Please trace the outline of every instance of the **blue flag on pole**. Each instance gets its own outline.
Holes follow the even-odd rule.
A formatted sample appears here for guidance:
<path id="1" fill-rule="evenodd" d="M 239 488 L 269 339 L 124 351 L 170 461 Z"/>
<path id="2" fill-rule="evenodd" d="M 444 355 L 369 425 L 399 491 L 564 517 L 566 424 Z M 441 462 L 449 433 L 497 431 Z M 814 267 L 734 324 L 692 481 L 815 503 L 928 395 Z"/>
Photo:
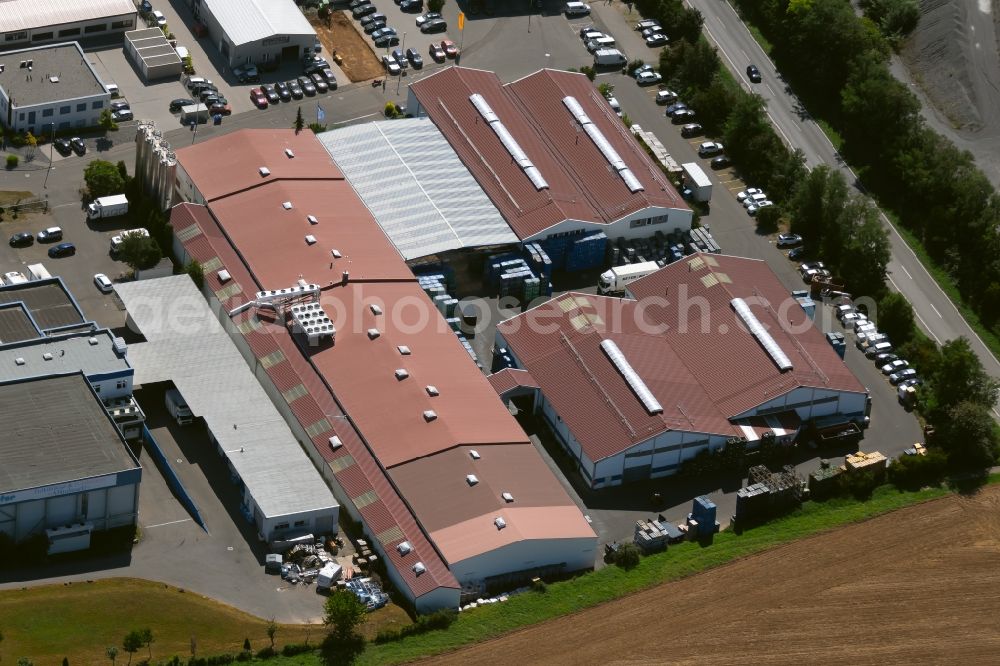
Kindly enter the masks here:
<path id="1" fill-rule="evenodd" d="M 317 103 L 317 115 L 316 115 L 318 123 L 322 123 L 325 119 L 325 113 L 321 106 Z"/>

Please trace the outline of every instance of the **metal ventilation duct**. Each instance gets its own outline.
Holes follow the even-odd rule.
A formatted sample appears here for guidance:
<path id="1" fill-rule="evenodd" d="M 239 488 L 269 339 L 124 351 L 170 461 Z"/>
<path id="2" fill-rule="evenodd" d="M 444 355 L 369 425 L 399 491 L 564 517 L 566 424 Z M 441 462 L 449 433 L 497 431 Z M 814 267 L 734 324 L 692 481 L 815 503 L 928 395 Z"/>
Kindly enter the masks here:
<path id="1" fill-rule="evenodd" d="M 592 121 L 575 98 L 571 96 L 566 96 L 561 100 L 609 163 L 622 179 L 630 191 L 634 193 L 644 190 L 643 186 L 601 131 Z"/>
<path id="2" fill-rule="evenodd" d="M 480 93 L 473 93 L 469 98 L 473 105 L 498 137 L 504 147 L 529 179 L 538 191 L 549 187 L 547 182 L 535 166 Z"/>
<path id="3" fill-rule="evenodd" d="M 771 357 L 780 370 L 784 372 L 793 368 L 792 363 L 772 336 L 764 329 L 763 325 L 751 311 L 748 304 L 741 298 L 733 298 L 730 303 L 747 328 Z"/>
<path id="4" fill-rule="evenodd" d="M 603 340 L 600 345 L 611 361 L 650 414 L 659 414 L 663 412 L 663 408 L 653 395 L 651 391 L 631 365 L 615 342 L 611 340 Z"/>

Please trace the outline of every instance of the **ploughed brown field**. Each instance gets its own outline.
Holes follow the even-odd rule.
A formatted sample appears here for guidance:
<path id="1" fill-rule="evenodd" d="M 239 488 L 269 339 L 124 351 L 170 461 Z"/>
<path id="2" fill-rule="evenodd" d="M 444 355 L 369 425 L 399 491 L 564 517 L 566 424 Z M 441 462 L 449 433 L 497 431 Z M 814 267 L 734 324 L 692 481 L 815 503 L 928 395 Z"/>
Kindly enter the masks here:
<path id="1" fill-rule="evenodd" d="M 992 486 L 972 497 L 950 496 L 783 546 L 695 576 L 429 660 L 433 664 L 682 664 L 993 664 L 1000 663 L 1000 487 Z"/>

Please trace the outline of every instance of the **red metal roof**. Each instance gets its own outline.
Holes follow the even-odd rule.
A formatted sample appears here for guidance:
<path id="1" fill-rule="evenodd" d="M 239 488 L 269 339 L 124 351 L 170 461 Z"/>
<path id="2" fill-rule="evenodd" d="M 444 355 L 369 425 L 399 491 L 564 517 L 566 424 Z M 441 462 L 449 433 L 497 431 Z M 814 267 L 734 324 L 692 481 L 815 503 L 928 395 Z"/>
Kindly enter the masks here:
<path id="1" fill-rule="evenodd" d="M 266 183 L 286 179 L 307 180 L 345 179 L 329 155 L 311 131 L 296 134 L 295 130 L 259 129 L 244 129 L 204 142 L 175 150 L 178 163 L 191 179 L 205 200 L 210 201 Z M 271 172 L 266 177 L 260 173 L 260 167 L 265 167 Z M 286 150 L 290 150 L 293 156 L 287 155 Z"/>
<path id="2" fill-rule="evenodd" d="M 488 376 L 487 378 L 491 385 L 498 395 L 502 396 L 509 392 L 518 388 L 526 388 L 537 389 L 539 386 L 530 373 L 521 369 L 506 368 Z"/>
<path id="3" fill-rule="evenodd" d="M 674 188 L 642 149 L 586 77 L 581 74 L 545 69 L 505 86 L 494 73 L 452 66 L 410 85 L 423 110 L 431 118 L 521 239 L 528 238 L 567 219 L 606 225 L 650 206 L 689 210 Z M 567 95 L 575 98 L 643 186 L 644 190 L 633 193 L 574 119 L 562 101 Z M 473 93 L 481 94 L 547 182 L 548 188 L 537 190 L 469 100 Z"/>
<path id="4" fill-rule="evenodd" d="M 665 430 L 681 430 L 730 436 L 743 434 L 731 420 L 761 404 L 800 386 L 864 393 L 864 389 L 763 261 L 718 255 L 695 255 L 635 282 L 630 288 L 638 301 L 572 293 L 563 295 L 499 325 L 498 330 L 582 445 L 591 461 L 610 457 Z M 794 365 L 784 373 L 738 319 L 729 302 L 736 297 L 745 298 Z M 662 414 L 650 414 L 600 346 L 604 339 L 613 340 L 663 408 Z M 756 305 L 755 296 L 766 298 L 771 306 Z"/>

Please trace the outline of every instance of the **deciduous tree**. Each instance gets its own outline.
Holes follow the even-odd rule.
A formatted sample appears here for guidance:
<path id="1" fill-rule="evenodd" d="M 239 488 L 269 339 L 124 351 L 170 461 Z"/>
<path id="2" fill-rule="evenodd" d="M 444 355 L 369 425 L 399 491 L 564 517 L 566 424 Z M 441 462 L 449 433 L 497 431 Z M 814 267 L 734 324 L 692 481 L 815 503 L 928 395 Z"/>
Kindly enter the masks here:
<path id="1" fill-rule="evenodd" d="M 92 160 L 84 170 L 84 178 L 87 190 L 91 198 L 96 198 L 121 193 L 125 184 L 116 165 L 104 160 Z"/>
<path id="2" fill-rule="evenodd" d="M 880 330 L 887 334 L 897 348 L 907 343 L 913 337 L 915 329 L 915 320 L 912 306 L 906 298 L 897 292 L 890 292 L 879 301 L 876 322 Z"/>
<path id="3" fill-rule="evenodd" d="M 356 628 L 364 618 L 366 610 L 364 606 L 355 594 L 347 590 L 334 590 L 324 603 L 324 624 L 328 626 L 335 637 L 340 640 L 346 640 L 354 634 Z"/>

